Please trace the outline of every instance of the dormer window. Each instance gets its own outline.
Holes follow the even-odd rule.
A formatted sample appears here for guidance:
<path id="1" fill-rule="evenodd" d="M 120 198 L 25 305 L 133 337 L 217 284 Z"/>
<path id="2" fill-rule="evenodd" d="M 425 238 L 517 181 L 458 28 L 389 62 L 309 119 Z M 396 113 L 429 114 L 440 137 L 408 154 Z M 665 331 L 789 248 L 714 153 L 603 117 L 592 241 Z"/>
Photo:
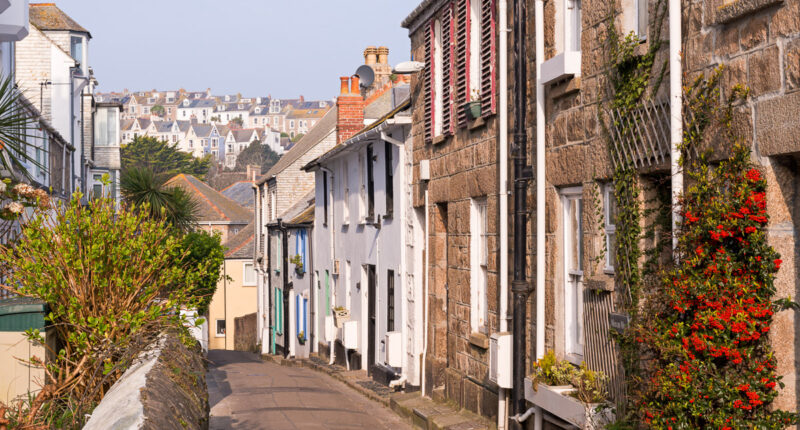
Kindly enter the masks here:
<path id="1" fill-rule="evenodd" d="M 186 107 L 188 107 L 190 105 L 190 101 L 188 100 L 184 100 L 183 102 L 183 106 Z"/>

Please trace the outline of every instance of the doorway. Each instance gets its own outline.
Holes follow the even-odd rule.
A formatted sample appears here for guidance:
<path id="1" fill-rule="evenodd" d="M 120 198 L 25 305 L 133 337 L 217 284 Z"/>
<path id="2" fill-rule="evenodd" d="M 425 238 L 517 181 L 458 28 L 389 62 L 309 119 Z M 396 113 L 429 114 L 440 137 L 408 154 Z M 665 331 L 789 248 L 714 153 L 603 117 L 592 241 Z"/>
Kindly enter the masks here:
<path id="1" fill-rule="evenodd" d="M 368 285 L 368 319 L 367 360 L 367 367 L 368 375 L 372 375 L 376 359 L 376 326 L 377 322 L 376 313 L 376 269 L 375 265 L 367 265 Z"/>

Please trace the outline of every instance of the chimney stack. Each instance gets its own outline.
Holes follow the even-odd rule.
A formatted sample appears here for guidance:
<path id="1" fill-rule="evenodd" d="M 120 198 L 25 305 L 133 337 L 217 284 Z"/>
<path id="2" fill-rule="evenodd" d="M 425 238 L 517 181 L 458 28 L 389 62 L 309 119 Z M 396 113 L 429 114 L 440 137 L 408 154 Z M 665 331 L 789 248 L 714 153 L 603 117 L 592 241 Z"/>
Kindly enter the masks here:
<path id="1" fill-rule="evenodd" d="M 377 54 L 378 56 L 378 49 L 374 46 L 368 46 L 364 51 L 365 65 L 372 65 L 377 63 L 378 59 Z"/>
<path id="2" fill-rule="evenodd" d="M 356 75 L 351 78 L 345 77 L 341 77 L 341 92 L 337 100 L 337 145 L 344 142 L 364 128 L 364 100 L 361 95 L 359 86 L 360 80 Z"/>
<path id="3" fill-rule="evenodd" d="M 257 178 L 260 173 L 260 166 L 256 165 L 247 165 L 247 180 L 250 181 L 254 182 L 258 179 Z"/>

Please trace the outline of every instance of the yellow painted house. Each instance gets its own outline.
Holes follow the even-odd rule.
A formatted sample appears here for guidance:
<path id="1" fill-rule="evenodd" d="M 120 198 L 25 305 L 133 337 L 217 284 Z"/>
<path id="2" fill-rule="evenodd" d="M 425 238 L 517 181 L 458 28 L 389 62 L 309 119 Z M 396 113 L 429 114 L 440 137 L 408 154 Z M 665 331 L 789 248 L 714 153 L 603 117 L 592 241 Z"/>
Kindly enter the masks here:
<path id="1" fill-rule="evenodd" d="M 225 243 L 226 253 L 223 269 L 223 276 L 218 285 L 209 307 L 208 324 L 209 349 L 234 349 L 234 322 L 235 318 L 257 313 L 257 280 L 253 262 L 254 244 L 254 229 L 251 223 Z M 255 335 L 255 327 L 252 334 Z"/>

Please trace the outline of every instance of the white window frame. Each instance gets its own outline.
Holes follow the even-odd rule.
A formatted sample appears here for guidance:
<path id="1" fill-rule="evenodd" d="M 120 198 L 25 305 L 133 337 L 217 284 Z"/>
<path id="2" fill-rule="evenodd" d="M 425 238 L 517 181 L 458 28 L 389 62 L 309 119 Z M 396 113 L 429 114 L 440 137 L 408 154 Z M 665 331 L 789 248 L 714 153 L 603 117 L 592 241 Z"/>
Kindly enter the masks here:
<path id="1" fill-rule="evenodd" d="M 443 134 L 443 111 L 444 107 L 443 94 L 443 66 L 442 37 L 442 26 L 441 21 L 437 19 L 434 23 L 434 63 L 433 67 L 434 71 L 434 91 L 433 108 L 434 112 L 433 125 L 434 136 L 439 136 Z"/>
<path id="2" fill-rule="evenodd" d="M 646 41 L 648 36 L 649 20 L 649 0 L 633 0 L 635 12 L 634 20 L 635 24 L 635 32 L 641 41 Z"/>
<path id="3" fill-rule="evenodd" d="M 342 193 L 342 213 L 343 211 L 342 221 L 344 225 L 349 225 L 350 221 L 350 191 L 348 166 L 345 164 L 343 164 L 342 175 L 343 186 Z"/>
<path id="4" fill-rule="evenodd" d="M 579 364 L 583 361 L 585 333 L 583 323 L 583 272 L 581 266 L 583 259 L 583 227 L 582 223 L 583 203 L 583 192 L 582 187 L 571 187 L 560 190 L 562 209 L 563 242 L 562 251 L 563 272 L 564 326 L 565 355 L 567 360 Z M 569 216 L 570 202 L 577 199 L 581 203 L 579 207 L 580 211 L 577 218 L 578 226 L 578 237 L 575 238 L 570 227 Z M 570 244 L 577 238 L 579 266 L 575 269 L 571 268 L 572 264 L 570 252 Z M 570 281 L 575 278 L 577 286 Z"/>
<path id="5" fill-rule="evenodd" d="M 470 256 L 471 260 L 470 269 L 471 278 L 470 287 L 471 298 L 470 303 L 470 319 L 471 331 L 488 335 L 488 206 L 486 197 L 471 199 L 470 224 Z"/>
<path id="6" fill-rule="evenodd" d="M 243 263 L 243 267 L 242 286 L 257 286 L 257 280 L 254 263 L 250 262 Z M 248 279 L 248 273 L 252 274 L 252 279 L 250 282 Z M 249 272 L 248 270 L 249 267 Z"/>
<path id="7" fill-rule="evenodd" d="M 556 36 L 557 34 L 556 47 L 558 53 L 569 52 L 581 52 L 581 39 L 582 29 L 581 25 L 582 15 L 582 0 L 561 0 L 558 4 L 557 8 L 560 13 L 560 19 L 557 15 L 556 26 Z"/>
<path id="8" fill-rule="evenodd" d="M 482 27 L 482 9 L 483 2 L 479 1 L 472 1 L 470 4 L 470 43 L 469 47 L 470 51 L 469 62 L 469 76 L 470 102 L 473 94 L 479 94 L 481 87 L 481 61 Z"/>
<path id="9" fill-rule="evenodd" d="M 603 206 L 605 238 L 605 244 L 606 250 L 604 271 L 608 274 L 614 274 L 615 272 L 613 243 L 616 241 L 616 216 L 612 217 L 612 207 L 616 208 L 615 191 L 614 183 L 606 183 L 603 188 Z"/>
<path id="10" fill-rule="evenodd" d="M 214 324 L 215 336 L 217 338 L 222 338 L 226 337 L 227 327 L 227 321 L 224 319 L 216 319 Z M 219 323 L 221 322 L 225 323 L 225 325 L 224 332 L 220 333 L 219 328 Z"/>

